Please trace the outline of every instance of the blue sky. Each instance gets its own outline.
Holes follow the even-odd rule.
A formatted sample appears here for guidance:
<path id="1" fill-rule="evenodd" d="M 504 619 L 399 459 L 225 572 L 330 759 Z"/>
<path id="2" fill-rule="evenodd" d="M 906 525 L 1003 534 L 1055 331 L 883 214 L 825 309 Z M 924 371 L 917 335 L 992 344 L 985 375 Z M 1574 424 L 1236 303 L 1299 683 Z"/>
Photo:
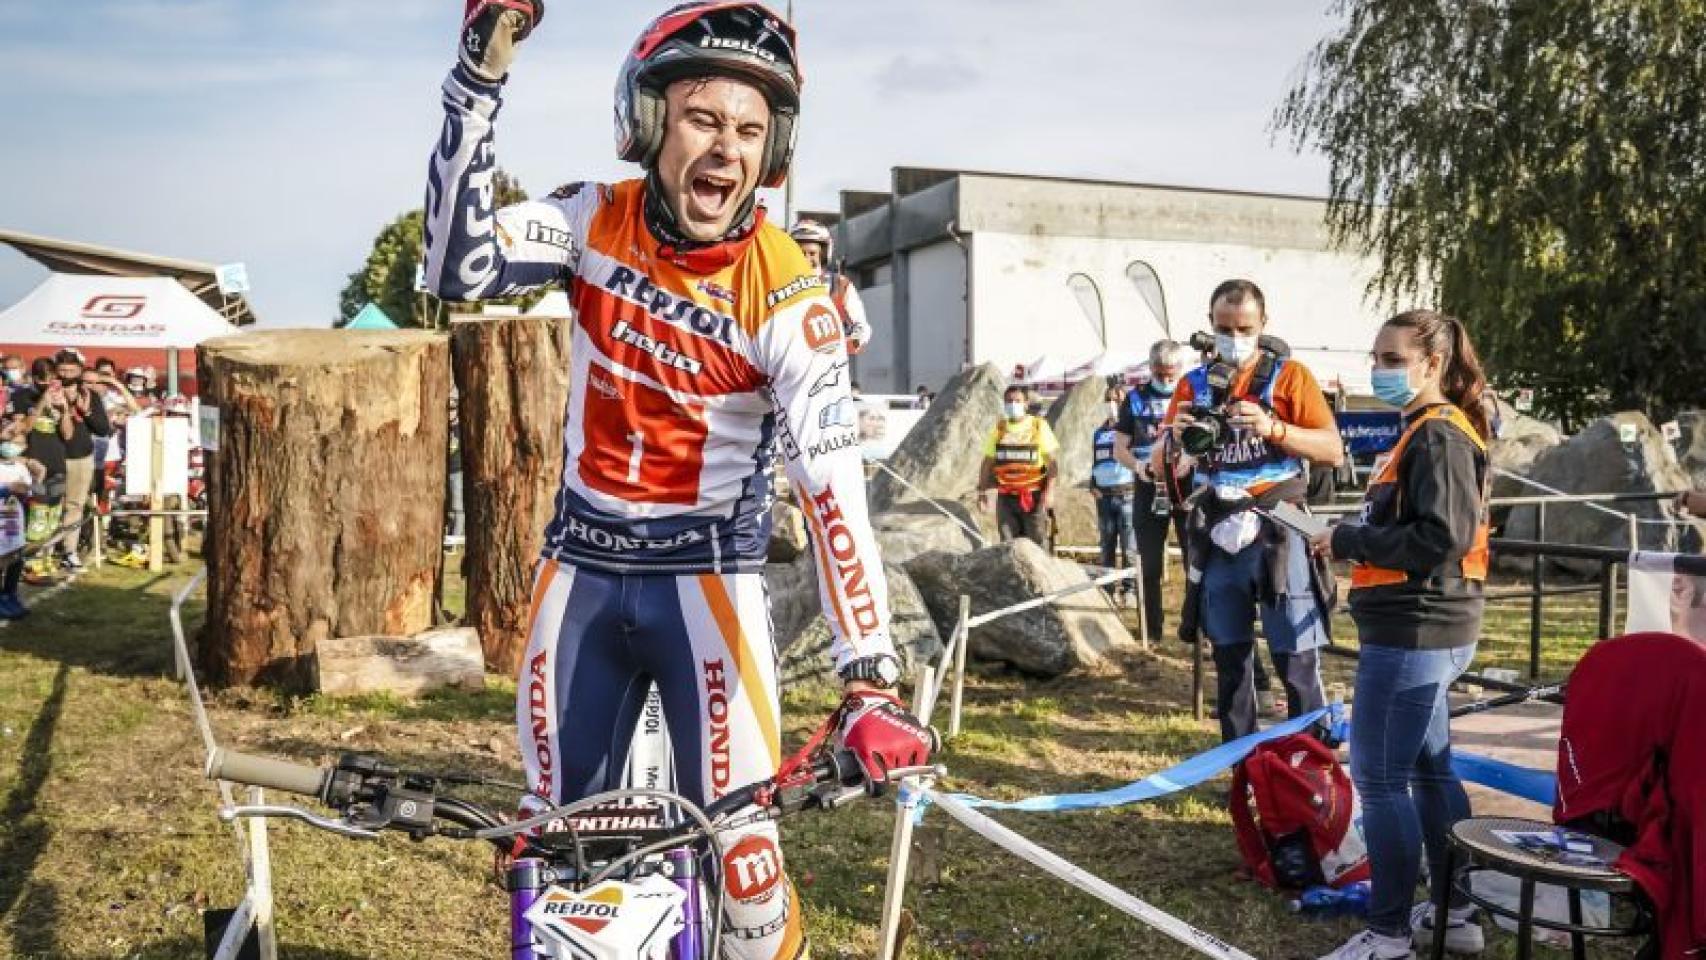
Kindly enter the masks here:
<path id="1" fill-rule="evenodd" d="M 7 144 L 0 152 L 0 227 L 179 257 L 248 263 L 256 308 L 268 326 L 323 326 L 331 321 L 345 276 L 359 266 L 379 226 L 418 202 L 439 114 L 437 85 L 452 60 L 460 0 L 95 0 L 71 6 L 0 0 L 0 77 L 9 93 Z M 1318 195 L 1326 193 L 1325 161 L 1273 141 L 1268 117 L 1312 45 L 1330 29 L 1325 0 L 928 0 L 796 0 L 807 84 L 796 198 L 801 207 L 832 207 L 841 188 L 885 188 L 894 165 L 956 167 Z M 497 140 L 498 159 L 536 196 L 566 181 L 632 175 L 612 154 L 609 97 L 620 58 L 643 23 L 666 6 L 663 0 L 551 0 L 543 27 L 524 47 L 508 88 Z M 44 274 L 32 262 L 0 247 L 0 306 L 21 298 Z"/>

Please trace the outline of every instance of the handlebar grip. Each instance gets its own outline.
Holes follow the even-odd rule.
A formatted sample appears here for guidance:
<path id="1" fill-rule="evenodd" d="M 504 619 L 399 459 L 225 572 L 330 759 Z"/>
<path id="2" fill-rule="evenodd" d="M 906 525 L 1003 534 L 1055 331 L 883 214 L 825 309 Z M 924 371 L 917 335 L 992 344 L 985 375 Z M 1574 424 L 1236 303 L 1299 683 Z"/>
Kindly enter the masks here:
<path id="1" fill-rule="evenodd" d="M 220 749 L 216 749 L 209 758 L 206 774 L 209 779 L 217 779 L 323 799 L 330 771 L 297 763 Z"/>

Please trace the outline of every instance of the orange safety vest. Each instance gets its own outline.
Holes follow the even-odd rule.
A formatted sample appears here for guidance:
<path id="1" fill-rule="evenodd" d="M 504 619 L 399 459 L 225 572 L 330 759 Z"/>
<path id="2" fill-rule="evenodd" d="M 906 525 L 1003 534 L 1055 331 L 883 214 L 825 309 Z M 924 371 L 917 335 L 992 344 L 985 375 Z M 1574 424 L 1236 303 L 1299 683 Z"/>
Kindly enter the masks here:
<path id="1" fill-rule="evenodd" d="M 1404 451 L 1412 436 L 1428 421 L 1442 420 L 1462 431 L 1484 455 L 1488 445 L 1461 410 L 1454 405 L 1444 404 L 1431 409 L 1408 427 L 1393 448 L 1379 464 L 1367 490 L 1363 514 L 1366 519 L 1377 504 L 1384 506 L 1388 516 L 1396 516 L 1400 506 L 1401 488 L 1398 483 L 1399 465 Z M 1490 525 L 1483 505 L 1482 519 L 1476 529 L 1472 546 L 1460 561 L 1462 578 L 1484 582 L 1488 574 Z M 1409 578 L 1408 572 L 1383 568 L 1365 563 L 1355 563 L 1352 570 L 1351 590 L 1406 583 Z"/>
<path id="2" fill-rule="evenodd" d="M 999 424 L 995 448 L 993 473 L 999 487 L 1003 492 L 1017 492 L 1038 489 L 1046 476 L 1047 462 L 1042 452 L 1040 418 L 1033 415 L 1017 421 L 1007 421 L 1004 416 Z M 1012 439 L 1012 434 L 1022 424 L 1030 424 L 1029 440 Z"/>

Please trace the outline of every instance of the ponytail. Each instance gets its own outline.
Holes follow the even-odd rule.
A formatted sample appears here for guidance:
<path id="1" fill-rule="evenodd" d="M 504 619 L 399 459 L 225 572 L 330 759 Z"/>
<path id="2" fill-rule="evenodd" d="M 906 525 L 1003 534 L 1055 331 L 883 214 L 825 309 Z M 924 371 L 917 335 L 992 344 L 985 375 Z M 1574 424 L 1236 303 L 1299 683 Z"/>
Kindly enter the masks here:
<path id="1" fill-rule="evenodd" d="M 1492 433 L 1487 406 L 1487 384 L 1483 369 L 1463 323 L 1455 318 L 1446 316 L 1445 321 L 1452 334 L 1452 352 L 1442 376 L 1441 387 L 1443 392 L 1466 416 L 1484 441 L 1492 441 Z"/>
<path id="2" fill-rule="evenodd" d="M 1463 412 L 1483 440 L 1492 440 L 1492 434 L 1487 406 L 1487 384 L 1481 364 L 1462 321 L 1450 316 L 1430 310 L 1413 310 L 1399 314 L 1387 322 L 1388 326 L 1410 329 L 1427 356 L 1443 356 L 1444 365 L 1441 377 L 1441 390 L 1445 397 Z"/>

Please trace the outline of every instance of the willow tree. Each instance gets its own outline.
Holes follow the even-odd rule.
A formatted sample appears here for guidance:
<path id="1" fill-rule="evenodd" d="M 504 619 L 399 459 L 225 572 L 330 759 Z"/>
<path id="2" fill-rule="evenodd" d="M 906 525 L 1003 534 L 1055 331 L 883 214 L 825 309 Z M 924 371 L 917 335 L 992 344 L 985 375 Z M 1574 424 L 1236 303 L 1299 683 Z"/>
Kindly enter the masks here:
<path id="1" fill-rule="evenodd" d="M 1571 424 L 1612 409 L 1638 409 L 1660 418 L 1706 400 L 1706 21 L 1706 0 L 1336 0 L 1340 29 L 1315 47 L 1298 82 L 1276 110 L 1276 126 L 1292 135 L 1297 148 L 1318 147 L 1330 163 L 1329 227 L 1340 242 L 1367 246 L 1379 258 L 1378 291 L 1407 301 L 1436 286 L 1442 307 L 1467 319 L 1500 387 L 1534 389 L 1538 408 Z"/>

